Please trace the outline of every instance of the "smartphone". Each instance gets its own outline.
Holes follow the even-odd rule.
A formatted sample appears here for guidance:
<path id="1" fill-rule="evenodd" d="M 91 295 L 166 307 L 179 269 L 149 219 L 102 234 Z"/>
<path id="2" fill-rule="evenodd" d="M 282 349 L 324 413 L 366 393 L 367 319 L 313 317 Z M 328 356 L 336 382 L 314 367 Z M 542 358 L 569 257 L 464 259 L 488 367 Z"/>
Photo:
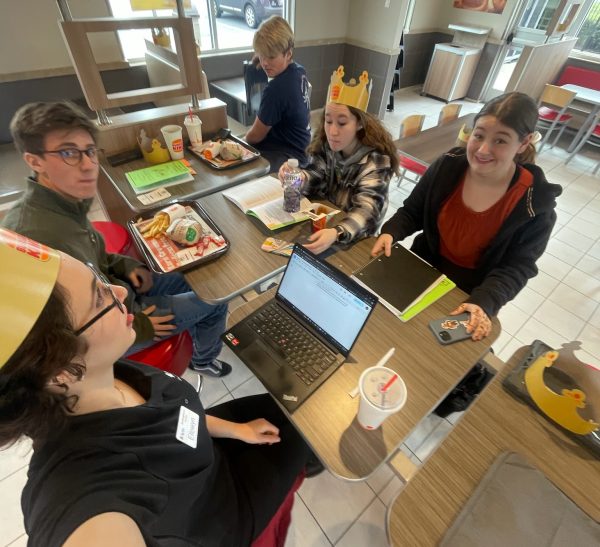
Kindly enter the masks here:
<path id="1" fill-rule="evenodd" d="M 445 345 L 460 341 L 471 337 L 472 333 L 467 333 L 466 328 L 471 314 L 467 312 L 462 314 L 454 316 L 447 316 L 430 322 L 429 326 L 438 342 L 443 345 Z"/>

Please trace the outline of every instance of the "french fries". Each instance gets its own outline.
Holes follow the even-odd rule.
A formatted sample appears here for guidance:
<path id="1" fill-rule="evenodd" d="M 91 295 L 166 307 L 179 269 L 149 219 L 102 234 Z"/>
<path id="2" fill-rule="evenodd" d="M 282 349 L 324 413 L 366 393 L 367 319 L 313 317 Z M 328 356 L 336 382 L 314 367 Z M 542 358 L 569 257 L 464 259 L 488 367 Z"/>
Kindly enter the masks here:
<path id="1" fill-rule="evenodd" d="M 151 222 L 147 223 L 142 227 L 140 227 L 140 231 L 144 238 L 148 239 L 157 237 L 163 235 L 166 231 L 170 224 L 170 218 L 168 214 L 163 212 L 158 212 L 154 217 Z"/>

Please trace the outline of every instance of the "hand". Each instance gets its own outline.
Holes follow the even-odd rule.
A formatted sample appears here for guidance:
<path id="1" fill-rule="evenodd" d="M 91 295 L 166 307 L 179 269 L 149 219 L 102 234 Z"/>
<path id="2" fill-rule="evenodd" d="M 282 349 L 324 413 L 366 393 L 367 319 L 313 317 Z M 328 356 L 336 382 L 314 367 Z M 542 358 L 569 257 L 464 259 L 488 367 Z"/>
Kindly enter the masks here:
<path id="1" fill-rule="evenodd" d="M 272 444 L 280 442 L 279 429 L 264 419 L 260 418 L 243 424 L 237 424 L 236 438 L 249 444 Z"/>
<path id="2" fill-rule="evenodd" d="M 371 251 L 371 255 L 375 257 L 383 252 L 388 258 L 391 254 L 391 249 L 393 242 L 393 237 L 389 234 L 381 234 L 375 243 Z"/>
<path id="3" fill-rule="evenodd" d="M 149 291 L 153 285 L 153 277 L 151 272 L 147 268 L 141 267 L 137 267 L 128 274 L 128 278 L 135 289 L 137 293 L 145 293 Z"/>
<path id="4" fill-rule="evenodd" d="M 311 235 L 308 239 L 309 243 L 303 246 L 317 255 L 329 248 L 337 240 L 337 230 L 334 228 L 325 228 Z"/>
<path id="5" fill-rule="evenodd" d="M 152 324 L 154 331 L 154 340 L 157 341 L 172 334 L 172 331 L 176 329 L 176 325 L 168 323 L 174 319 L 174 314 L 164 315 L 165 316 L 151 315 L 156 309 L 156 305 L 152 305 L 143 310 L 143 313 L 148 317 Z"/>
<path id="6" fill-rule="evenodd" d="M 463 303 L 450 313 L 450 315 L 457 315 L 466 312 L 470 312 L 470 317 L 469 322 L 466 328 L 467 332 L 472 334 L 471 338 L 475 341 L 481 340 L 490 334 L 492 326 L 490 318 L 488 316 L 480 306 L 470 303 Z"/>

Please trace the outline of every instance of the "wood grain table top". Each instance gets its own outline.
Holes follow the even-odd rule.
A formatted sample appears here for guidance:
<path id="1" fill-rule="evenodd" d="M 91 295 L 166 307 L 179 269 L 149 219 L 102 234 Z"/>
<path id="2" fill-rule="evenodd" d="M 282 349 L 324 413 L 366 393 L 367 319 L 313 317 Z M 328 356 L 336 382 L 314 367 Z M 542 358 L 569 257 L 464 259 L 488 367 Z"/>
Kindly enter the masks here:
<path id="1" fill-rule="evenodd" d="M 439 157 L 453 147 L 454 147 L 460 130 L 463 124 L 472 127 L 475 114 L 469 114 L 458 118 L 442 126 L 436 126 L 426 130 L 422 131 L 416 135 L 396 140 L 395 143 L 396 147 L 400 153 L 428 166 Z"/>
<path id="2" fill-rule="evenodd" d="M 349 480 L 367 479 L 379 466 L 389 458 L 421 420 L 431 412 L 488 349 L 500 332 L 499 322 L 494 318 L 492 334 L 483 341 L 475 342 L 469 340 L 443 347 L 435 341 L 428 327 L 428 322 L 446 314 L 463 301 L 466 294 L 455 288 L 441 299 L 406 323 L 403 323 L 382 306 L 378 304 L 356 343 L 346 363 L 327 380 L 308 400 L 291 415 L 291 419 L 330 471 L 338 477 Z M 379 430 L 372 431 L 364 430 L 355 419 L 358 407 L 358 398 L 351 398 L 347 393 L 356 386 L 361 372 L 378 361 L 392 346 L 397 350 L 386 366 L 396 370 L 406 383 L 408 394 L 407 403 L 399 413 L 387 419 Z M 326 260 L 349 275 L 367 262 L 374 239 L 366 239 L 346 250 L 339 251 Z M 264 303 L 275 293 L 271 290 L 234 311 L 229 318 L 229 324 L 233 325 Z"/>
<path id="3" fill-rule="evenodd" d="M 457 424 L 454 429 L 400 493 L 388 512 L 388 528 L 392 545 L 418 545 L 422 547 L 438 544 L 497 457 L 505 451 L 517 452 L 543 473 L 558 488 L 593 519 L 600 522 L 600 460 L 548 421 L 527 404 L 516 399 L 503 389 L 502 380 L 527 353 L 528 348 L 520 348 L 500 373 L 494 378 Z"/>

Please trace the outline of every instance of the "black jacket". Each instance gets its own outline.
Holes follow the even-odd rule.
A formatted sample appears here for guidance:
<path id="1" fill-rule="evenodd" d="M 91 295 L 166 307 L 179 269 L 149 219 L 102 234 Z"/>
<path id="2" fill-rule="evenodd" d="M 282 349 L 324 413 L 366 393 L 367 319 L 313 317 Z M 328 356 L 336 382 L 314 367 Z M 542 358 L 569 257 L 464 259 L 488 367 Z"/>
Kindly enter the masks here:
<path id="1" fill-rule="evenodd" d="M 535 262 L 544 252 L 556 219 L 556 198 L 563 192 L 560 185 L 548 183 L 541 168 L 532 164 L 521 166 L 533 174 L 534 182 L 517 204 L 487 248 L 482 254 L 476 269 L 463 268 L 444 259 L 439 252 L 438 212 L 459 183 L 468 166 L 465 149 L 455 148 L 436 160 L 425 173 L 403 205 L 390 220 L 383 225 L 381 233 L 391 234 L 396 242 L 418 231 L 424 231 L 415 238 L 412 248 L 414 252 L 443 272 L 462 289 L 470 295 L 467 301 L 478 305 L 490 316 L 495 316 L 503 305 L 515 297 L 526 284 L 528 279 L 534 277 L 538 272 Z"/>

